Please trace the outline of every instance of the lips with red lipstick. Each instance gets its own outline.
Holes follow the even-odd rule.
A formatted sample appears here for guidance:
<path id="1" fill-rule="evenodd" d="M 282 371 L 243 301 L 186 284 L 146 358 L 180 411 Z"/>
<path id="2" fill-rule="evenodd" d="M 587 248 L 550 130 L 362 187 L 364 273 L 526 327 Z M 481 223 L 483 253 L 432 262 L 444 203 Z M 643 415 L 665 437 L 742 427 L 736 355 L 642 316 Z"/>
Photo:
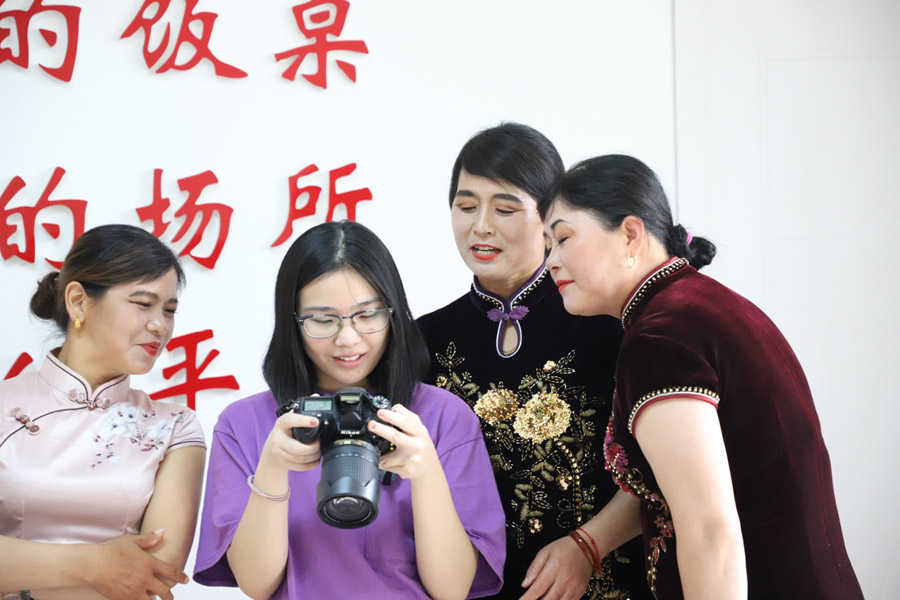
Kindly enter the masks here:
<path id="1" fill-rule="evenodd" d="M 501 254 L 502 250 L 496 247 L 486 244 L 475 244 L 470 247 L 472 256 L 481 261 L 489 261 L 495 258 Z"/>
<path id="2" fill-rule="evenodd" d="M 563 289 L 573 282 L 573 280 L 559 280 L 555 282 L 555 283 L 560 293 L 564 290 Z"/>
<path id="3" fill-rule="evenodd" d="M 146 352 L 152 356 L 155 356 L 159 351 L 161 344 L 157 342 L 150 342 L 152 343 L 139 344 Z"/>

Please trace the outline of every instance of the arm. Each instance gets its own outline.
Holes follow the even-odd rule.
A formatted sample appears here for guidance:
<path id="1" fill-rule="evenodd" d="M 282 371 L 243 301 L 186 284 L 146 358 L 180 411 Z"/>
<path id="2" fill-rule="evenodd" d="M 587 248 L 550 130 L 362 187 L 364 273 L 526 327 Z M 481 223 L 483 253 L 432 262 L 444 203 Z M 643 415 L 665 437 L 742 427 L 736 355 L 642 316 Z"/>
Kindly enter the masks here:
<path id="1" fill-rule="evenodd" d="M 539 551 L 529 568 L 522 585 L 528 589 L 521 600 L 581 598 L 585 593 L 593 568 L 574 540 L 566 536 L 547 545 Z M 639 500 L 620 489 L 598 514 L 582 526 L 595 541 L 601 558 L 641 533 L 639 515 Z"/>
<path id="2" fill-rule="evenodd" d="M 141 532 L 145 534 L 163 527 L 166 533 L 164 539 L 148 551 L 158 558 L 183 569 L 192 545 L 197 521 L 205 460 L 205 449 L 201 447 L 187 447 L 170 451 L 159 465 L 154 485 L 154 491 L 143 518 Z"/>
<path id="3" fill-rule="evenodd" d="M 649 405 L 640 412 L 634 426 L 635 437 L 650 465 L 671 512 L 677 541 L 677 560 L 685 598 L 747 599 L 747 575 L 742 536 L 734 496 L 727 456 L 715 407 L 705 402 L 687 398 L 674 398 Z"/>
<path id="4" fill-rule="evenodd" d="M 160 578 L 186 583 L 188 578 L 180 569 L 151 556 L 145 549 L 151 548 L 163 538 L 163 532 L 157 531 L 147 534 L 122 536 L 101 544 L 65 544 L 45 543 L 0 536 L 0 590 L 14 590 L 43 588 L 38 597 L 72 597 L 71 588 L 77 588 L 78 597 L 104 597 L 114 600 L 126 600 L 152 593 L 165 600 L 173 600 L 169 587 Z"/>
<path id="5" fill-rule="evenodd" d="M 253 599 L 268 599 L 274 594 L 285 575 L 288 552 L 288 502 L 270 500 L 252 492 L 227 554 L 228 563 L 241 590 Z M 318 441 L 310 445 L 301 444 L 291 436 L 292 427 L 313 427 L 318 422 L 315 418 L 288 412 L 277 420 L 265 443 L 254 478 L 254 485 L 263 492 L 272 495 L 283 494 L 289 490 L 288 475 L 290 470 L 304 471 L 313 469 L 319 462 L 321 455 Z"/>
<path id="6" fill-rule="evenodd" d="M 148 574 L 159 578 L 166 591 L 178 582 L 187 582 L 182 572 L 192 545 L 199 505 L 201 484 L 205 459 L 205 449 L 198 447 L 188 447 L 171 451 L 159 465 L 154 484 L 154 491 L 143 518 L 141 536 L 123 536 L 113 552 L 94 553 L 94 560 L 90 557 L 92 545 L 84 544 L 67 545 L 47 544 L 42 546 L 60 546 L 69 551 L 89 555 L 85 560 L 61 564 L 81 565 L 77 574 L 79 581 L 57 584 L 48 578 L 48 572 L 43 569 L 31 587 L 33 596 L 37 598 L 77 598 L 85 600 L 112 594 L 121 596 L 124 591 L 118 591 L 115 581 L 115 567 L 110 567 L 109 560 L 121 561 L 124 572 L 120 575 L 123 579 L 140 581 L 144 574 L 136 575 L 130 571 L 141 567 L 134 562 L 142 559 L 136 552 L 140 547 L 159 561 L 146 561 L 148 568 L 161 562 L 172 566 L 173 578 L 159 571 Z M 136 545 L 133 540 L 139 539 L 147 540 Z M 91 586 L 74 590 L 72 586 Z M 152 533 L 161 530 L 166 534 Z"/>
<path id="7" fill-rule="evenodd" d="M 429 433 L 416 414 L 401 405 L 395 405 L 393 410 L 379 410 L 378 417 L 395 426 L 398 430 L 373 421 L 368 424 L 371 431 L 393 443 L 397 449 L 381 457 L 380 468 L 393 472 L 410 481 L 417 566 L 420 578 L 430 597 L 437 599 L 466 597 L 474 579 L 478 560 L 478 552 L 470 540 L 461 522 L 453 502 L 447 480 Z"/>

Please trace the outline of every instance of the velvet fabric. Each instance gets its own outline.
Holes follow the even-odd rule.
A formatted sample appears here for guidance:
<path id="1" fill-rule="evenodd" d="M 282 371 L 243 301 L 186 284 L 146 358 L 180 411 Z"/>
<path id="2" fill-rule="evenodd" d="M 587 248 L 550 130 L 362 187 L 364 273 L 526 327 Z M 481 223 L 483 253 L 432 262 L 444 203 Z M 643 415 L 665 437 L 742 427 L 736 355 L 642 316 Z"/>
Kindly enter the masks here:
<path id="1" fill-rule="evenodd" d="M 649 581 L 660 600 L 683 599 L 676 557 L 677 532 L 673 528 L 668 505 L 631 431 L 648 405 L 674 397 L 689 397 L 717 405 L 745 547 L 750 599 L 862 599 L 862 594 L 846 551 L 834 497 L 830 464 L 807 379 L 791 347 L 771 320 L 751 302 L 687 265 L 684 259 L 673 259 L 649 275 L 624 310 L 625 333 L 618 361 L 616 398 L 605 444 L 607 466 L 623 489 L 641 498 L 641 515 Z"/>
<path id="2" fill-rule="evenodd" d="M 537 552 L 595 515 L 618 489 L 603 467 L 602 434 L 610 414 L 614 367 L 622 327 L 612 317 L 579 317 L 568 314 L 548 272 L 542 267 L 508 299 L 499 298 L 483 288 L 476 279 L 469 292 L 448 305 L 418 319 L 433 359 L 427 381 L 449 390 L 465 400 L 479 416 L 506 517 L 507 549 L 503 589 L 495 598 L 519 598 L 525 591 L 520 585 Z M 651 597 L 644 580 L 643 557 L 639 538 L 603 559 L 604 575 L 592 579 L 585 598 L 624 599 L 638 600 Z M 502 350 L 503 327 L 515 327 L 520 342 L 509 355 Z M 509 319 L 495 318 L 500 313 L 510 315 Z"/>

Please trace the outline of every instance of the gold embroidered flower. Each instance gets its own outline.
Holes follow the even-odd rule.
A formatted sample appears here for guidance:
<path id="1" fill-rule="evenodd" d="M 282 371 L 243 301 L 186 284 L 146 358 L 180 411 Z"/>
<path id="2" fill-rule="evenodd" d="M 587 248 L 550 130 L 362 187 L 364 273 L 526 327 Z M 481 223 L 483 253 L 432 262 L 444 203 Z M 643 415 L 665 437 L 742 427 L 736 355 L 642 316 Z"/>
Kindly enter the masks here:
<path id="1" fill-rule="evenodd" d="M 548 360 L 543 366 L 543 371 L 548 372 L 552 371 L 557 365 L 556 361 Z"/>
<path id="2" fill-rule="evenodd" d="M 539 533 L 543 528 L 543 523 L 539 519 L 535 518 L 529 518 L 528 523 L 529 531 L 534 534 L 535 533 Z"/>
<path id="3" fill-rule="evenodd" d="M 568 427 L 571 419 L 571 411 L 568 405 L 559 399 L 557 393 L 540 393 L 535 395 L 522 408 L 518 410 L 514 424 L 514 429 L 517 434 L 536 443 L 561 435 Z"/>
<path id="4" fill-rule="evenodd" d="M 505 389 L 491 389 L 480 397 L 476 403 L 473 410 L 480 418 L 491 425 L 495 426 L 502 421 L 506 420 L 515 415 L 518 408 L 518 403 L 515 395 L 512 391 Z"/>

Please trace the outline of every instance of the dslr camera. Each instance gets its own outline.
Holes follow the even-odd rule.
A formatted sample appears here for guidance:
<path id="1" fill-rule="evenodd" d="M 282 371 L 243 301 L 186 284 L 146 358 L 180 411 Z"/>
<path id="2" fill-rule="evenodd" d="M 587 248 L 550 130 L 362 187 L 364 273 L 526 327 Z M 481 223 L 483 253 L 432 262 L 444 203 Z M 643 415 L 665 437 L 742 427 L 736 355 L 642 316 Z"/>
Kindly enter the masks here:
<path id="1" fill-rule="evenodd" d="M 327 524 L 341 528 L 357 528 L 367 525 L 377 517 L 380 494 L 380 481 L 389 486 L 392 474 L 378 471 L 380 455 L 394 449 L 390 442 L 368 431 L 367 426 L 370 421 L 386 424 L 376 416 L 377 409 L 390 409 L 390 402 L 383 396 L 370 396 L 365 389 L 357 387 L 344 387 L 333 395 L 300 397 L 277 411 L 278 416 L 289 411 L 318 418 L 318 425 L 314 427 L 294 427 L 292 433 L 294 438 L 308 445 L 319 439 L 322 453 L 320 481 L 317 485 L 317 509 L 320 519 Z"/>

